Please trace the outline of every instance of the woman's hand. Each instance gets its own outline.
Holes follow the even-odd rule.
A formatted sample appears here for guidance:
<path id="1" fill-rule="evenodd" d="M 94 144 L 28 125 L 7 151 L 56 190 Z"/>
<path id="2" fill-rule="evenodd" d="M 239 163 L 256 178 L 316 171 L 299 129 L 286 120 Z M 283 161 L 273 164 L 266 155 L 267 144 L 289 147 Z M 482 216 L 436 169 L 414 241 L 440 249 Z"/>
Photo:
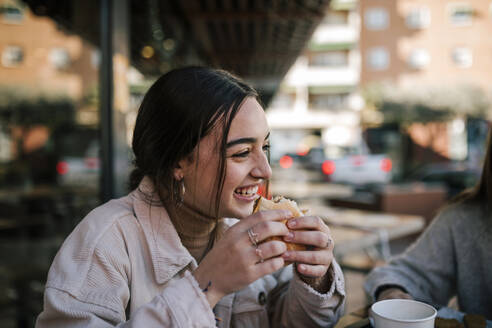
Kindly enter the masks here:
<path id="1" fill-rule="evenodd" d="M 390 287 L 392 288 L 387 288 L 382 291 L 379 293 L 377 301 L 379 301 L 389 299 L 413 299 L 412 296 L 401 289 L 396 287 Z"/>
<path id="2" fill-rule="evenodd" d="M 304 216 L 291 219 L 286 223 L 290 231 L 289 235 L 285 236 L 284 240 L 290 242 L 307 245 L 310 250 L 304 251 L 288 251 L 283 254 L 283 259 L 297 263 L 297 271 L 303 276 L 309 278 L 320 278 L 324 276 L 329 268 L 333 259 L 333 255 L 334 243 L 329 228 L 320 217 L 314 216 Z"/>
<path id="3" fill-rule="evenodd" d="M 275 240 L 261 243 L 266 239 L 273 236 L 286 236 L 289 231 L 284 223 L 278 221 L 291 218 L 293 214 L 285 210 L 268 211 L 258 212 L 240 221 L 231 227 L 203 259 L 193 274 L 202 289 L 206 290 L 206 296 L 212 308 L 224 296 L 245 287 L 256 280 L 268 274 L 275 272 L 284 266 L 284 259 L 280 256 L 287 250 L 284 242 Z"/>

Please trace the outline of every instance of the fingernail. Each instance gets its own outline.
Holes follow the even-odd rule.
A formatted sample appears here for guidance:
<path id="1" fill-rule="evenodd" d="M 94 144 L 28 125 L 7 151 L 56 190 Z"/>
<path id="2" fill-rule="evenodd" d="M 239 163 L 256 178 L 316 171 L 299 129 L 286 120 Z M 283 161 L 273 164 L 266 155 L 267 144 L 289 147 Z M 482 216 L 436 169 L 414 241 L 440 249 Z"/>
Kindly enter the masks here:
<path id="1" fill-rule="evenodd" d="M 306 269 L 305 265 L 299 264 L 298 266 L 298 270 L 304 271 Z"/>
<path id="2" fill-rule="evenodd" d="M 284 217 L 289 218 L 293 216 L 292 214 L 293 213 L 288 210 L 285 210 L 284 213 Z"/>
<path id="3" fill-rule="evenodd" d="M 289 258 L 291 254 L 289 253 L 291 252 L 287 251 L 283 253 L 282 256 L 285 260 L 286 259 Z"/>
<path id="4" fill-rule="evenodd" d="M 290 220 L 289 220 L 287 224 L 289 228 L 290 227 L 292 228 L 295 227 L 297 225 L 297 221 L 294 219 Z"/>
<path id="5" fill-rule="evenodd" d="M 294 235 L 292 232 L 289 232 L 284 238 L 284 240 L 289 241 L 293 239 Z"/>

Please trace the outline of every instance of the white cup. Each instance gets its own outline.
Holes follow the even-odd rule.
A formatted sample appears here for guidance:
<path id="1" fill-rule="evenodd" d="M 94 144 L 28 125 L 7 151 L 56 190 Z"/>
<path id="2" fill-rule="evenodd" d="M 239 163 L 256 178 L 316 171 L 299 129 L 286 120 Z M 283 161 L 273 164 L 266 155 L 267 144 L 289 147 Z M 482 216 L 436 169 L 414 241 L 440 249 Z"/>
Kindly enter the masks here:
<path id="1" fill-rule="evenodd" d="M 371 307 L 370 316 L 371 324 L 376 328 L 433 328 L 435 319 L 437 313 L 436 309 L 429 305 L 421 302 L 405 299 L 390 299 L 374 303 Z"/>

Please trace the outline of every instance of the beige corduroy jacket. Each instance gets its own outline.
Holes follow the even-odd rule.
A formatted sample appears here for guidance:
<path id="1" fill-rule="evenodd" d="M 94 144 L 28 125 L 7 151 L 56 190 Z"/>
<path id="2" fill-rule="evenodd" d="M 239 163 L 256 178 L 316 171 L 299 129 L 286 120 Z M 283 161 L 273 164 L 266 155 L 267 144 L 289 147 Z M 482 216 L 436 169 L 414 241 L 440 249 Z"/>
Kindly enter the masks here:
<path id="1" fill-rule="evenodd" d="M 144 179 L 139 188 L 125 197 L 108 202 L 89 213 L 67 238 L 56 256 L 50 269 L 46 285 L 43 311 L 35 322 L 38 328 L 77 327 L 216 327 L 332 327 L 343 312 L 345 296 L 343 275 L 337 263 L 333 262 L 328 274 L 332 275 L 333 283 L 327 294 L 320 294 L 303 282 L 293 273 L 292 266 L 288 266 L 271 275 L 267 275 L 240 291 L 226 296 L 212 309 L 191 273 L 198 264 L 182 244 L 164 207 L 148 204 L 144 195 L 152 192 L 153 187 L 148 179 Z M 225 219 L 220 223 L 222 231 L 238 220 Z"/>

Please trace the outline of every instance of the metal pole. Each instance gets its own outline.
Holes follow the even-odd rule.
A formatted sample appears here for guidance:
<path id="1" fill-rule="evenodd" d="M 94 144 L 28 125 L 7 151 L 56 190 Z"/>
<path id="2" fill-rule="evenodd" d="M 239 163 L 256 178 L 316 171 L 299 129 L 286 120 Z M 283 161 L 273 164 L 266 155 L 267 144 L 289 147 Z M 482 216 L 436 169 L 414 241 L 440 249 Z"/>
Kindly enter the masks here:
<path id="1" fill-rule="evenodd" d="M 113 136 L 113 67 L 112 53 L 113 51 L 112 42 L 112 35 L 113 31 L 112 20 L 112 0 L 101 0 L 100 5 L 101 14 L 100 15 L 100 39 L 101 55 L 100 78 L 100 131 L 101 157 L 100 196 L 101 201 L 105 202 L 114 197 L 114 159 Z"/>

